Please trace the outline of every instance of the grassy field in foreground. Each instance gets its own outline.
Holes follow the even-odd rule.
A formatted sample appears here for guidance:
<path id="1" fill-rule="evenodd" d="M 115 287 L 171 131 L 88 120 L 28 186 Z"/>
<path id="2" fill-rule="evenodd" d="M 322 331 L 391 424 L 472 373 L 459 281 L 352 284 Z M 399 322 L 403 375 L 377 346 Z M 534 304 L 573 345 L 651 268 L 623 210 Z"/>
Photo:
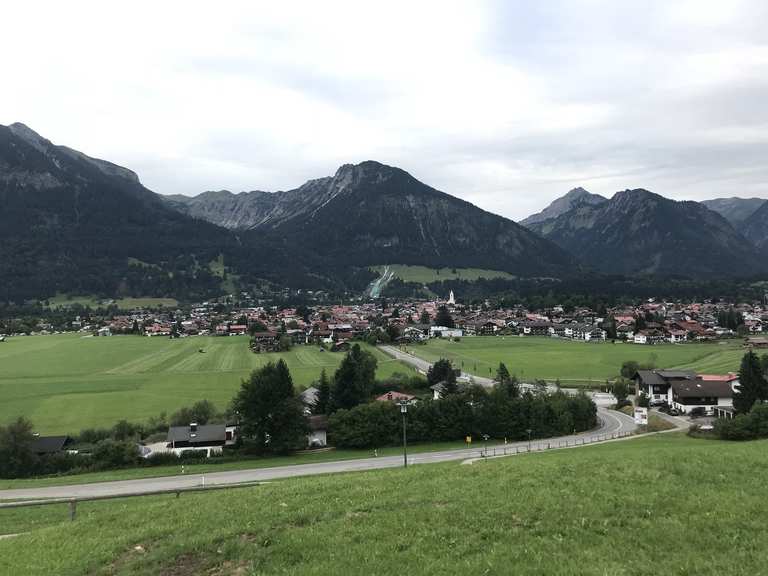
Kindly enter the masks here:
<path id="1" fill-rule="evenodd" d="M 399 278 L 405 282 L 429 283 L 438 281 L 460 279 L 470 281 L 474 281 L 480 278 L 505 278 L 510 279 L 515 277 L 507 272 L 473 268 L 448 268 L 434 269 L 421 266 L 399 265 L 388 265 L 388 267 L 395 277 Z M 385 270 L 386 266 L 378 266 L 371 268 L 381 274 Z"/>
<path id="2" fill-rule="evenodd" d="M 315 346 L 296 346 L 289 352 L 278 354 L 253 354 L 248 350 L 248 337 L 194 337 L 174 340 L 159 337 L 119 336 L 100 338 L 68 334 L 60 335 L 10 338 L 0 345 L 0 425 L 21 415 L 30 419 L 40 433 L 74 433 L 84 428 L 98 426 L 111 426 L 118 420 L 142 421 L 163 411 L 171 412 L 202 399 L 209 399 L 223 410 L 237 391 L 241 381 L 251 370 L 280 357 L 286 360 L 297 387 L 303 388 L 317 378 L 324 367 L 331 374 L 343 358 L 343 353 L 321 352 Z M 397 372 L 411 373 L 412 369 L 367 346 L 379 359 L 378 377 L 382 378 Z"/>
<path id="3" fill-rule="evenodd" d="M 649 346 L 621 343 L 576 342 L 545 337 L 479 337 L 463 337 L 460 342 L 453 342 L 447 339 L 434 339 L 423 345 L 410 346 L 408 350 L 421 358 L 433 362 L 441 358 L 447 358 L 468 373 L 488 377 L 494 374 L 500 362 L 504 362 L 512 374 L 525 379 L 537 378 L 551 380 L 559 379 L 565 384 L 575 381 L 600 383 L 617 376 L 622 363 L 627 360 L 635 360 L 642 363 L 654 361 L 656 366 L 665 368 L 682 367 L 711 372 L 725 372 L 738 369 L 744 351 L 738 342 L 723 344 L 711 343 L 669 344 Z"/>
<path id="4" fill-rule="evenodd" d="M 64 506 L 0 512 L 0 523 L 30 533 L 0 542 L 0 574 L 135 574 L 416 574 L 615 575 L 688 574 L 692 575 L 763 574 L 768 561 L 768 526 L 763 471 L 768 463 L 768 442 L 724 443 L 666 434 L 626 442 L 488 461 L 469 466 L 450 463 L 371 472 L 285 480 L 257 487 L 204 494 L 119 500 L 79 505 L 77 521 L 68 523 Z"/>

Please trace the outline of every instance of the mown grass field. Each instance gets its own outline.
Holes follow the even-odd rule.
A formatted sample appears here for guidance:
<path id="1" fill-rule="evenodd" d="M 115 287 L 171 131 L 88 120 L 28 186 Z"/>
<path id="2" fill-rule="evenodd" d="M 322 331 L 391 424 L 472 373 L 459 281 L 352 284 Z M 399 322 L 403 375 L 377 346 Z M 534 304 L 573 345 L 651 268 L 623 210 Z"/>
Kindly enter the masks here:
<path id="1" fill-rule="evenodd" d="M 0 541 L 0 574 L 56 575 L 335 574 L 631 575 L 663 574 L 712 575 L 734 574 L 763 575 L 768 561 L 768 524 L 763 472 L 768 462 L 768 442 L 732 443 L 691 439 L 679 434 L 665 434 L 624 442 L 487 461 L 468 466 L 455 463 L 416 466 L 401 469 L 284 480 L 256 487 L 204 494 L 139 498 L 80 504 L 76 522 L 68 523 L 64 506 L 0 512 L 0 524 L 26 534 Z"/>
<path id="2" fill-rule="evenodd" d="M 281 357 L 286 360 L 297 388 L 304 388 L 317 378 L 324 367 L 331 375 L 343 358 L 343 353 L 321 352 L 314 346 L 298 346 L 283 354 L 253 354 L 248 350 L 248 337 L 195 337 L 173 340 L 161 337 L 119 336 L 103 338 L 60 335 L 10 338 L 0 345 L 0 424 L 22 415 L 30 419 L 39 433 L 75 433 L 86 427 L 111 427 L 117 420 L 143 421 L 164 411 L 171 412 L 202 399 L 207 399 L 223 410 L 238 389 L 241 381 L 255 368 Z M 411 373 L 412 369 L 367 346 L 379 359 L 378 377 L 383 378 L 395 372 Z"/>
<path id="3" fill-rule="evenodd" d="M 453 280 L 460 279 L 470 281 L 474 281 L 480 278 L 505 278 L 510 279 L 515 277 L 507 272 L 473 268 L 448 268 L 434 269 L 421 266 L 397 265 L 389 265 L 389 269 L 395 277 L 399 278 L 405 282 L 427 283 L 445 280 Z M 385 270 L 386 266 L 379 266 L 371 268 L 381 274 Z"/>
<path id="4" fill-rule="evenodd" d="M 512 374 L 525 379 L 536 378 L 550 380 L 560 379 L 564 383 L 602 383 L 617 376 L 622 363 L 627 360 L 635 360 L 641 363 L 654 362 L 658 368 L 688 368 L 704 372 L 719 373 L 738 370 L 744 351 L 740 342 L 720 343 L 689 343 L 676 345 L 668 344 L 651 346 L 622 343 L 577 342 L 543 337 L 463 337 L 458 343 L 445 339 L 432 339 L 424 345 L 409 346 L 408 350 L 418 356 L 432 362 L 442 358 L 447 358 L 468 373 L 486 377 L 494 375 L 500 361 L 504 362 Z"/>

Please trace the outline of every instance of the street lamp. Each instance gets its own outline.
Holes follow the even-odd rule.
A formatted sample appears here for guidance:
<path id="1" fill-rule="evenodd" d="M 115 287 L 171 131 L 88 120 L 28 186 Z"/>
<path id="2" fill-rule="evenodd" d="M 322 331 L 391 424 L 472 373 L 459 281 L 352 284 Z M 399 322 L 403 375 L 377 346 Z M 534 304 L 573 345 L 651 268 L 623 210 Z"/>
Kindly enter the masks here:
<path id="1" fill-rule="evenodd" d="M 526 430 L 528 434 L 528 452 L 532 451 L 531 450 L 531 442 L 532 428 L 531 430 L 530 428 Z"/>
<path id="2" fill-rule="evenodd" d="M 406 420 L 408 403 L 405 399 L 400 402 L 400 409 L 402 416 L 403 442 L 403 451 L 404 467 L 407 467 L 407 429 Z"/>

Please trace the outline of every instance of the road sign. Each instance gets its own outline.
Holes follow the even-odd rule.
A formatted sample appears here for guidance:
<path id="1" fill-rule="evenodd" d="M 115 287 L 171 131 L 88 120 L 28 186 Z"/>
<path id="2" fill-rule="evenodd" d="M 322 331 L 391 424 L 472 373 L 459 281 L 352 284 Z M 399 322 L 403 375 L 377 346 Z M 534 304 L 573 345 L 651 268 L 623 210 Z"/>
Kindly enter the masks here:
<path id="1" fill-rule="evenodd" d="M 644 407 L 634 407 L 634 419 L 636 424 L 641 425 L 648 425 L 648 409 Z"/>

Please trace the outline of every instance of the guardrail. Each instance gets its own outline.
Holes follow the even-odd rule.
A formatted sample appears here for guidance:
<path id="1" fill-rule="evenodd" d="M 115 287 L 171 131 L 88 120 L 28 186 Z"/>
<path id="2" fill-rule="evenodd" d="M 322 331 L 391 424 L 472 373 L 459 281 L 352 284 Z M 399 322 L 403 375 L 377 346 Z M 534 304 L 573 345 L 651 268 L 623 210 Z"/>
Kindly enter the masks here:
<path id="1" fill-rule="evenodd" d="M 214 485 L 205 486 L 205 485 L 171 489 L 149 491 L 137 493 L 102 495 L 71 498 L 56 498 L 36 500 L 17 501 L 4 503 L 0 503 L 0 510 L 4 509 L 63 504 L 69 504 L 69 517 L 71 521 L 75 520 L 77 512 L 77 503 L 82 502 L 149 496 L 172 494 L 179 498 L 182 493 L 212 491 L 236 488 L 242 488 L 259 486 L 268 483 L 259 481 L 243 483 Z"/>
<path id="2" fill-rule="evenodd" d="M 557 440 L 534 440 L 525 445 L 518 444 L 514 446 L 498 446 L 491 448 L 483 448 L 479 453 L 479 458 L 486 458 L 498 456 L 503 456 L 565 448 L 598 443 L 627 437 L 636 435 L 633 432 L 617 432 L 580 437 L 568 438 Z"/>

